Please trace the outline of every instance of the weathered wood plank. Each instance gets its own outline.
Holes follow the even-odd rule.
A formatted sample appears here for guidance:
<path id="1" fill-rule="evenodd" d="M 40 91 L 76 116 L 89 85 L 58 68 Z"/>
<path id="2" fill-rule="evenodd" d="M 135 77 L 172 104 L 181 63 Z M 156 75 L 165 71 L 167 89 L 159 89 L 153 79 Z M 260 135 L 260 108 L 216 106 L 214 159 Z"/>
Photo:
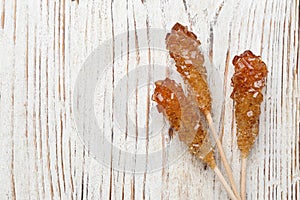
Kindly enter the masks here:
<path id="1" fill-rule="evenodd" d="M 152 82 L 165 75 L 156 72 L 156 66 L 171 64 L 170 59 L 162 52 L 158 52 L 150 49 L 156 35 L 151 29 L 158 28 L 167 33 L 173 25 L 177 21 L 190 27 L 198 35 L 204 49 L 215 66 L 219 70 L 223 89 L 220 97 L 222 115 L 219 121 L 219 128 L 224 147 L 235 174 L 235 180 L 239 181 L 240 158 L 236 143 L 233 105 L 230 95 L 231 91 L 230 78 L 233 73 L 232 58 L 246 49 L 250 49 L 256 54 L 260 54 L 269 67 L 269 73 L 262 111 L 259 137 L 249 158 L 247 187 L 248 199 L 299 199 L 300 187 L 300 92 L 299 88 L 300 42 L 300 4 L 298 0 L 280 1 L 229 0 L 207 1 L 186 0 L 182 1 L 91 1 L 18 1 L 0 0 L 0 145 L 0 196 L 4 199 L 223 199 L 228 197 L 210 169 L 204 169 L 204 165 L 186 154 L 170 165 L 163 167 L 171 158 L 172 152 L 166 150 L 167 140 L 163 134 L 154 135 L 151 114 L 154 104 L 151 99 L 152 85 L 143 87 L 139 84 Z M 121 154 L 111 151 L 108 160 L 109 166 L 102 164 L 84 146 L 78 134 L 73 110 L 74 88 L 77 77 L 85 60 L 102 42 L 118 37 L 123 33 L 126 40 L 120 42 L 116 39 L 113 44 L 113 68 L 109 68 L 107 76 L 96 90 L 104 93 L 95 99 L 99 124 L 104 127 L 106 139 L 124 151 L 143 152 L 148 160 L 147 170 L 151 167 L 151 155 L 156 150 L 160 151 L 162 159 L 161 167 L 154 172 L 131 173 L 115 170 L 115 160 L 122 163 Z M 125 97 L 130 99 L 131 104 L 124 109 L 126 125 L 123 136 L 116 125 L 118 106 L 123 105 L 118 98 L 118 85 L 120 78 L 132 76 L 137 79 L 124 85 Z M 128 125 L 131 120 L 142 127 L 145 122 L 145 132 Z M 145 65 L 145 74 L 134 74 L 138 65 Z M 183 146 L 175 139 L 174 144 L 178 146 L 178 152 L 182 152 Z M 139 29 L 146 29 L 145 37 L 139 35 Z M 175 76 L 171 69 L 167 69 L 166 76 Z M 146 49 L 141 48 L 144 37 Z M 130 90 L 131 86 L 137 90 Z"/>

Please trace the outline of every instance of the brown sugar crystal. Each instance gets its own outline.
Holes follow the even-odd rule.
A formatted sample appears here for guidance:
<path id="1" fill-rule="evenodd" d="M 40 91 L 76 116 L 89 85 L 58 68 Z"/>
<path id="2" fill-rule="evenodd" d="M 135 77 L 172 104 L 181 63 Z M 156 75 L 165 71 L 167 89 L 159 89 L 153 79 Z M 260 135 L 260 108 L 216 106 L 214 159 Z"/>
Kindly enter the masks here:
<path id="1" fill-rule="evenodd" d="M 235 102 L 235 113 L 237 128 L 237 140 L 238 146 L 241 151 L 243 159 L 247 157 L 252 147 L 259 132 L 259 127 L 260 105 L 262 103 L 263 99 L 262 89 L 265 85 L 265 80 L 268 72 L 266 65 L 259 56 L 255 56 L 252 52 L 248 50 L 239 56 L 235 56 L 233 60 L 233 64 L 235 68 L 235 72 L 231 80 L 232 80 L 233 91 L 231 97 Z"/>
<path id="2" fill-rule="evenodd" d="M 186 97 L 180 85 L 179 85 L 173 80 L 166 78 L 165 80 L 156 82 L 156 87 L 152 99 L 158 103 L 158 107 L 159 111 L 164 113 L 170 124 L 171 128 L 175 130 L 179 134 L 179 139 L 189 146 L 189 150 L 192 154 L 196 156 L 208 164 L 212 168 L 216 167 L 215 161 L 213 155 L 212 147 L 207 137 L 207 132 L 203 129 L 197 109 L 197 105 L 194 105 L 190 97 Z M 170 132 L 173 134 L 173 131 Z"/>
<path id="3" fill-rule="evenodd" d="M 200 109 L 205 115 L 211 111 L 211 97 L 207 82 L 206 81 L 206 70 L 204 66 L 204 57 L 200 50 L 199 51 L 200 42 L 195 34 L 191 32 L 184 26 L 178 23 L 173 26 L 171 33 L 167 34 L 166 39 L 166 45 L 171 57 L 175 60 L 177 70 L 189 85 L 190 86 L 197 101 Z"/>

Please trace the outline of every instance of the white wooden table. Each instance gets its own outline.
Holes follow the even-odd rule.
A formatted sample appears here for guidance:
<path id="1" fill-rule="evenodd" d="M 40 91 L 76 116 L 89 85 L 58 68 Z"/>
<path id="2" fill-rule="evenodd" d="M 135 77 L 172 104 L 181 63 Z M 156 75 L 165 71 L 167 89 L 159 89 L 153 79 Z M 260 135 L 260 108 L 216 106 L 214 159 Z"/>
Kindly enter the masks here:
<path id="1" fill-rule="evenodd" d="M 224 147 L 237 182 L 239 181 L 240 156 L 236 144 L 233 103 L 230 97 L 231 90 L 230 81 L 233 71 L 232 60 L 234 56 L 248 49 L 261 56 L 268 66 L 269 72 L 260 122 L 260 134 L 249 158 L 247 187 L 248 199 L 300 199 L 300 69 L 300 0 L 244 0 L 204 1 L 190 0 L 177 1 L 163 0 L 121 1 L 45 0 L 38 1 L 0 0 L 0 176 L 0 199 L 159 199 L 228 199 L 227 195 L 212 171 L 186 153 L 182 157 L 170 158 L 171 152 L 164 146 L 169 143 L 162 132 L 150 136 L 154 123 L 144 132 L 145 113 L 154 112 L 154 103 L 150 100 L 152 88 L 142 84 L 143 80 L 150 84 L 165 73 L 155 75 L 156 60 L 163 66 L 170 62 L 165 53 L 139 48 L 143 42 L 151 46 L 151 42 L 161 39 L 159 34 L 155 34 L 155 27 L 166 34 L 177 21 L 192 28 L 202 43 L 202 48 L 208 52 L 208 56 L 220 73 L 220 97 L 222 116 L 218 123 Z M 73 106 L 74 100 L 78 98 L 74 93 L 79 75 L 88 56 L 106 41 L 110 41 L 113 46 L 107 53 L 112 55 L 112 67 L 108 67 L 108 74 L 97 88 L 99 92 L 95 96 L 95 108 L 96 116 L 106 140 L 122 150 L 119 154 L 111 151 L 103 164 L 101 157 L 93 156 L 93 149 L 85 148 L 78 130 L 76 110 Z M 134 78 L 138 81 L 133 82 L 140 91 L 132 99 L 128 93 L 123 98 L 131 101 L 127 109 L 127 119 L 140 123 L 141 130 L 137 133 L 134 127 L 126 126 L 126 131 L 116 131 L 116 118 L 111 101 L 120 105 L 124 102 L 117 95 L 120 91 L 117 87 L 120 80 L 142 63 L 150 68 Z M 138 174 L 120 167 L 118 160 L 125 149 L 139 151 L 144 155 L 151 155 L 156 149 L 161 159 L 146 166 L 146 170 L 137 169 Z M 175 138 L 172 144 L 181 154 L 184 147 Z M 142 29 L 146 30 L 146 41 L 139 34 Z M 158 116 L 159 120 L 151 119 L 161 127 L 163 120 Z M 113 42 L 119 36 L 126 39 Z M 126 91 L 126 85 L 119 88 Z M 88 127 L 84 132 L 90 135 Z M 167 165 L 163 165 L 170 161 L 174 161 Z"/>

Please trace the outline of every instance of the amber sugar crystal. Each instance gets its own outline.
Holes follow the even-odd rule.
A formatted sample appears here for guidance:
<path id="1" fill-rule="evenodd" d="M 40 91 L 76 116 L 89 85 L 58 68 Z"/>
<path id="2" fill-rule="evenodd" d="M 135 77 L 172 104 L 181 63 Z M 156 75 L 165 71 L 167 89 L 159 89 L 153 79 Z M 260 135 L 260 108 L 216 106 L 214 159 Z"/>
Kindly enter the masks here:
<path id="1" fill-rule="evenodd" d="M 244 158 L 248 156 L 251 149 L 259 132 L 259 127 L 260 105 L 263 100 L 262 88 L 265 86 L 265 82 L 268 71 L 265 63 L 261 59 L 261 57 L 255 55 L 250 51 L 248 50 L 239 56 L 235 56 L 233 60 L 233 64 L 235 68 L 235 72 L 231 80 L 232 81 L 233 91 L 231 97 L 235 102 L 235 113 L 237 128 L 237 140 L 238 146 Z"/>
<path id="2" fill-rule="evenodd" d="M 199 112 L 196 105 L 192 102 L 192 97 L 186 97 L 183 91 L 182 87 L 173 80 L 167 78 L 164 80 L 155 82 L 156 87 L 152 99 L 158 103 L 157 109 L 158 107 L 159 112 L 163 112 L 165 116 L 168 120 L 172 130 L 174 129 L 179 135 L 179 139 L 189 146 L 189 150 L 192 154 L 196 156 L 205 162 L 211 167 L 214 168 L 216 165 L 214 160 L 212 147 L 207 137 L 207 131 L 204 130 L 202 125 L 200 121 Z M 175 132 L 171 131 L 171 134 Z M 169 135 L 172 137 L 174 135 Z"/>
<path id="3" fill-rule="evenodd" d="M 211 111 L 211 97 L 207 82 L 206 81 L 206 70 L 204 66 L 204 57 L 199 48 L 200 44 L 201 44 L 196 35 L 188 30 L 187 27 L 177 23 L 173 27 L 171 33 L 167 34 L 166 39 L 166 45 L 171 57 L 175 60 L 176 64 L 177 71 L 181 74 L 184 79 L 190 86 L 192 88 L 193 94 L 196 98 L 199 108 L 205 115 Z"/>
<path id="4" fill-rule="evenodd" d="M 168 79 L 164 80 L 166 81 L 157 81 L 155 84 L 156 86 L 152 99 L 153 100 L 158 103 L 157 107 L 159 112 L 163 112 L 165 116 L 168 120 L 172 129 L 176 131 L 178 131 L 180 126 L 181 120 L 181 109 L 180 104 L 179 95 L 181 91 L 178 91 L 178 97 L 170 87 L 170 85 L 174 85 L 174 89 L 178 89 L 180 90 L 179 86 L 175 85 L 175 81 Z M 183 95 L 183 90 L 182 93 Z"/>

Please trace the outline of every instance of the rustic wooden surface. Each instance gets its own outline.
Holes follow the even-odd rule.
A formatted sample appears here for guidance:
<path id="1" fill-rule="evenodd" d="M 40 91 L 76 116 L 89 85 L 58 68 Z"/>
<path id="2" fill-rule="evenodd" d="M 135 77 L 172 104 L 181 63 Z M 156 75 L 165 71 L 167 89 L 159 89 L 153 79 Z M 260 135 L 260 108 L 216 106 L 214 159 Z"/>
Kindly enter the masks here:
<path id="1" fill-rule="evenodd" d="M 93 158 L 84 147 L 77 133 L 72 110 L 73 90 L 78 73 L 87 56 L 105 40 L 113 38 L 115 35 L 140 28 L 158 28 L 169 31 L 173 24 L 178 21 L 192 28 L 202 42 L 202 47 L 209 52 L 209 57 L 220 72 L 223 85 L 221 131 L 224 147 L 238 183 L 240 163 L 239 153 L 236 146 L 233 112 L 233 103 L 229 96 L 231 92 L 230 79 L 233 72 L 232 57 L 249 48 L 256 54 L 260 54 L 269 67 L 269 73 L 261 117 L 260 135 L 248 160 L 247 199 L 291 199 L 295 200 L 300 198 L 300 82 L 299 78 L 300 52 L 300 0 L 265 0 L 261 1 L 251 0 L 198 1 L 194 0 L 173 1 L 167 0 L 118 1 L 72 0 L 37 1 L 0 0 L 0 148 L 0 199 L 224 199 L 228 198 L 213 172 L 187 154 L 170 165 L 151 173 L 136 174 L 113 170 L 111 166 L 105 166 Z M 150 55 L 149 61 L 155 56 Z"/>

